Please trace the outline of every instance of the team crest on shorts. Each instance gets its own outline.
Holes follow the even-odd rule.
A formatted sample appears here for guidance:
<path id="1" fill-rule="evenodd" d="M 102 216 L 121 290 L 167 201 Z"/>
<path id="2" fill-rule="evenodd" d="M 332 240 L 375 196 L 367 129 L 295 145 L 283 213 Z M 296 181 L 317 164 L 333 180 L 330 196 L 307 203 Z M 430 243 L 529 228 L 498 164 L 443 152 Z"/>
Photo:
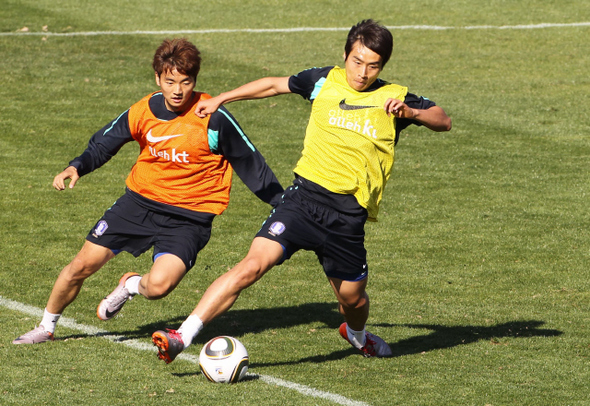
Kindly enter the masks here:
<path id="1" fill-rule="evenodd" d="M 270 225 L 268 233 L 276 237 L 280 235 L 286 230 L 286 226 L 281 222 L 276 222 Z"/>
<path id="2" fill-rule="evenodd" d="M 94 237 L 97 238 L 101 236 L 105 233 L 108 228 L 108 224 L 105 220 L 101 220 L 94 229 L 93 234 Z"/>

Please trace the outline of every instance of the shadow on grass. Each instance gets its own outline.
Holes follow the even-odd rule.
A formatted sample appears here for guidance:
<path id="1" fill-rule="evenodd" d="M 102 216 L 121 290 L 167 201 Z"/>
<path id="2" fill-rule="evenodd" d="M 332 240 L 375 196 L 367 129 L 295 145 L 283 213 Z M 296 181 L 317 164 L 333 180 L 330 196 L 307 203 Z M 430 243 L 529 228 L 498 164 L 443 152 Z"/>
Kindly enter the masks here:
<path id="1" fill-rule="evenodd" d="M 489 341 L 493 344 L 502 344 L 501 340 L 505 338 L 548 337 L 560 336 L 564 333 L 558 330 L 539 328 L 546 323 L 536 320 L 516 321 L 490 326 L 447 326 L 427 324 L 403 324 L 399 325 L 381 324 L 375 324 L 381 327 L 402 327 L 414 329 L 427 329 L 433 331 L 428 334 L 413 337 L 390 344 L 394 357 L 414 354 L 474 343 L 480 341 Z"/>
<path id="2" fill-rule="evenodd" d="M 395 342 L 389 342 L 392 352 L 392 357 L 398 357 L 424 353 L 435 350 L 455 347 L 474 343 L 480 341 L 489 341 L 493 344 L 501 344 L 500 340 L 507 338 L 540 337 L 554 337 L 564 334 L 560 331 L 552 329 L 541 329 L 540 327 L 545 324 L 543 321 L 531 320 L 529 321 L 517 321 L 489 326 L 447 326 L 427 324 L 372 324 L 384 328 L 404 328 L 433 330 L 430 333 L 416 336 Z M 297 364 L 303 362 L 318 363 L 342 359 L 348 356 L 360 354 L 357 350 L 348 347 L 343 350 L 333 352 L 326 355 L 321 355 L 304 358 L 297 361 L 280 363 L 268 363 L 252 364 L 253 367 L 272 366 L 290 364 Z M 383 334 L 382 338 L 386 339 L 387 335 Z"/>
<path id="3" fill-rule="evenodd" d="M 232 310 L 222 315 L 210 323 L 193 342 L 193 344 L 203 344 L 215 336 L 226 335 L 238 337 L 251 333 L 259 333 L 265 331 L 290 327 L 317 322 L 324 324 L 324 328 L 337 329 L 342 322 L 342 317 L 337 311 L 337 305 L 333 303 L 311 303 L 298 306 L 269 308 L 265 309 Z M 164 321 L 158 321 L 139 326 L 136 330 L 126 331 L 110 331 L 108 335 L 118 335 L 123 336 L 127 339 L 138 339 L 150 337 L 153 332 L 167 328 L 177 329 L 188 315 Z"/>
<path id="4" fill-rule="evenodd" d="M 324 324 L 324 328 L 337 329 L 342 322 L 342 317 L 337 311 L 337 305 L 333 303 L 311 303 L 298 306 L 269 308 L 265 309 L 231 310 L 210 323 L 193 342 L 193 344 L 203 344 L 215 336 L 224 335 L 238 337 L 251 333 L 259 333 L 265 331 L 290 327 L 317 322 Z M 122 341 L 134 339 L 144 339 L 150 337 L 155 331 L 167 328 L 177 329 L 189 314 L 162 321 L 157 321 L 139 326 L 133 330 L 121 330 L 111 329 L 107 332 L 91 335 L 94 336 L 120 336 Z M 55 339 L 59 340 L 74 339 L 89 337 L 89 335 L 81 334 L 76 334 Z M 130 311 L 126 317 L 133 317 Z M 106 323 L 100 326 L 108 327 Z M 123 308 L 122 312 L 127 311 Z"/>
<path id="5" fill-rule="evenodd" d="M 386 332 L 388 328 L 397 329 L 404 328 L 424 330 L 430 330 L 430 332 L 393 342 L 389 342 L 394 357 L 417 354 L 440 349 L 450 348 L 482 341 L 489 341 L 493 344 L 501 344 L 501 340 L 507 338 L 540 337 L 555 337 L 564 333 L 558 330 L 540 328 L 546 323 L 538 320 L 529 320 L 525 321 L 515 321 L 489 326 L 468 325 L 456 326 L 448 326 L 433 324 L 369 324 L 368 331 L 373 326 L 381 328 L 380 335 L 386 340 L 396 334 Z M 310 303 L 305 305 L 263 309 L 231 310 L 210 323 L 192 344 L 203 344 L 213 337 L 220 335 L 240 337 L 246 334 L 286 328 L 318 322 L 323 324 L 325 329 L 333 329 L 336 335 L 343 318 L 336 310 L 336 303 Z M 180 316 L 172 319 L 142 325 L 131 331 L 110 331 L 107 335 L 118 335 L 123 340 L 148 338 L 153 332 L 166 328 L 178 328 L 186 316 Z M 317 363 L 340 359 L 360 353 L 343 342 L 342 349 L 328 354 L 314 356 L 287 362 L 251 364 L 252 367 L 258 367 L 295 364 L 303 362 Z M 64 338 L 84 337 L 83 334 Z"/>

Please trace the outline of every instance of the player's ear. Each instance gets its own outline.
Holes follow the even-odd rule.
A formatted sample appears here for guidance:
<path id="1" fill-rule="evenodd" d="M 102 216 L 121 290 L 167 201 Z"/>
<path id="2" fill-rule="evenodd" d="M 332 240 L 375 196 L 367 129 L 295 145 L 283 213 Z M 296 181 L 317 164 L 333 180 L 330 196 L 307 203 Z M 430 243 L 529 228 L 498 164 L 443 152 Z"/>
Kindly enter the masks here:
<path id="1" fill-rule="evenodd" d="M 161 87 L 160 86 L 160 78 L 157 72 L 155 72 L 155 79 L 157 86 Z"/>

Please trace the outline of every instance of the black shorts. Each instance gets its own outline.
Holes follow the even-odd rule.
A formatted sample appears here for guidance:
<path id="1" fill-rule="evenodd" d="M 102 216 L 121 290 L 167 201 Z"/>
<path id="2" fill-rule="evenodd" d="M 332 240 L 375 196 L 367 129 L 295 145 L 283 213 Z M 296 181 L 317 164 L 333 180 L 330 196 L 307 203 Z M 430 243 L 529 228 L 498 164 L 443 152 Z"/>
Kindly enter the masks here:
<path id="1" fill-rule="evenodd" d="M 364 228 L 367 218 L 366 210 L 360 215 L 351 215 L 343 213 L 314 199 L 312 193 L 297 186 L 290 186 L 285 192 L 281 202 L 269 216 L 256 236 L 266 238 L 280 243 L 284 250 L 283 261 L 290 258 L 294 253 L 301 249 L 315 252 L 327 276 L 349 281 L 359 281 L 367 277 L 368 271 L 364 241 Z"/>
<path id="2" fill-rule="evenodd" d="M 116 254 L 122 251 L 126 251 L 137 257 L 153 246 L 153 260 L 160 255 L 168 253 L 175 255 L 183 261 L 188 271 L 194 265 L 198 252 L 205 247 L 209 240 L 211 232 L 211 222 L 202 222 L 180 216 L 153 211 L 139 204 L 126 193 L 109 209 L 90 231 L 86 238 L 90 242 L 109 248 Z"/>

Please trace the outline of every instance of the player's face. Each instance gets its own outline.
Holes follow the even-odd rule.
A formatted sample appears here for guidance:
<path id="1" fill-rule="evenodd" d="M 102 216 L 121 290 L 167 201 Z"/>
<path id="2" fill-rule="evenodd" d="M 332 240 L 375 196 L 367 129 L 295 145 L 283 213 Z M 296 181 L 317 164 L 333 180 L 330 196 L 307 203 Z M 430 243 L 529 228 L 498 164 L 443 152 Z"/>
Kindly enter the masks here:
<path id="1" fill-rule="evenodd" d="M 196 84 L 195 79 L 189 76 L 180 73 L 176 70 L 163 72 L 160 76 L 156 72 L 156 84 L 160 87 L 165 100 L 166 108 L 171 111 L 176 112 L 182 112 L 187 108 L 191 101 L 192 97 L 192 93 Z"/>
<path id="2" fill-rule="evenodd" d="M 348 56 L 345 61 L 345 67 L 348 84 L 357 91 L 363 91 L 370 87 L 378 77 L 382 69 L 382 65 L 381 56 L 370 49 L 364 46 L 358 40 L 353 46 Z"/>

